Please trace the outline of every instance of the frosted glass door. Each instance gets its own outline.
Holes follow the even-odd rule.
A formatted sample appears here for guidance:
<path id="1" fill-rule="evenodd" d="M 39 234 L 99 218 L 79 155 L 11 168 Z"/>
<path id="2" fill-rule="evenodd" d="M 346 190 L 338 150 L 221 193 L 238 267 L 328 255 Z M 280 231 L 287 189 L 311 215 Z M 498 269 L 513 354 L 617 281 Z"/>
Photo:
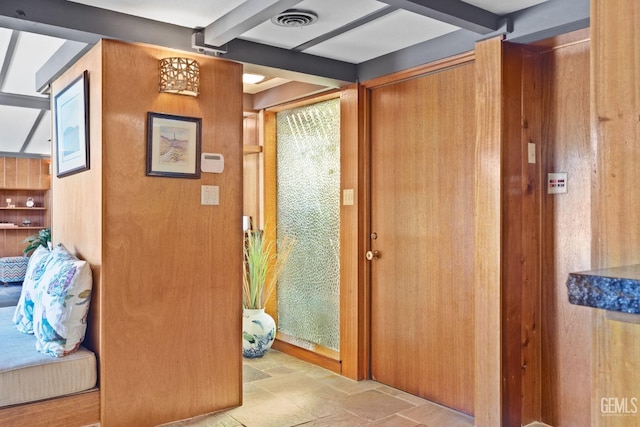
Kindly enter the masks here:
<path id="1" fill-rule="evenodd" d="M 340 271 L 339 267 L 340 209 L 340 109 L 339 98 L 277 113 L 277 230 L 279 238 L 286 235 L 295 238 L 295 246 L 277 287 L 278 329 L 298 341 L 301 347 L 310 342 L 339 351 L 339 299 Z"/>

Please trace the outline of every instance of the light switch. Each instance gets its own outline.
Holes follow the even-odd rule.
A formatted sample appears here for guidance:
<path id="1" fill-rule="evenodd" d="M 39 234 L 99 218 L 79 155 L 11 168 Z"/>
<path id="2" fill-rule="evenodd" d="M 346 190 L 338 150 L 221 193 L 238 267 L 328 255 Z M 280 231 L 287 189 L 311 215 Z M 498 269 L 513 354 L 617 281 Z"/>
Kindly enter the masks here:
<path id="1" fill-rule="evenodd" d="M 567 173 L 548 173 L 547 188 L 547 194 L 554 194 L 567 193 Z"/>
<path id="2" fill-rule="evenodd" d="M 219 186 L 203 185 L 201 187 L 201 205 L 219 205 Z"/>
<path id="3" fill-rule="evenodd" d="M 343 192 L 343 205 L 347 206 L 350 205 L 354 205 L 354 189 L 344 189 Z"/>
<path id="4" fill-rule="evenodd" d="M 536 147 L 534 143 L 528 143 L 528 163 L 531 164 L 535 164 L 536 162 Z"/>

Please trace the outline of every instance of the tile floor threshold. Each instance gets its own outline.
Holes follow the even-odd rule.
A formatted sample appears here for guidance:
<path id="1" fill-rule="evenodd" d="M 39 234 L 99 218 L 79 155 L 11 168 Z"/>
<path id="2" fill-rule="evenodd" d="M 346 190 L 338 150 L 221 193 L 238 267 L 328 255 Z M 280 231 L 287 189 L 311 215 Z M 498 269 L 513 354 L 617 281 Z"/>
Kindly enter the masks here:
<path id="1" fill-rule="evenodd" d="M 243 367 L 244 401 L 242 407 L 164 425 L 174 427 L 192 426 L 201 427 L 263 427 L 324 426 L 331 427 L 380 426 L 405 427 L 418 426 L 441 427 L 468 427 L 474 425 L 473 418 L 445 407 L 373 381 L 354 381 L 275 350 L 271 350 L 261 359 L 244 359 Z"/>

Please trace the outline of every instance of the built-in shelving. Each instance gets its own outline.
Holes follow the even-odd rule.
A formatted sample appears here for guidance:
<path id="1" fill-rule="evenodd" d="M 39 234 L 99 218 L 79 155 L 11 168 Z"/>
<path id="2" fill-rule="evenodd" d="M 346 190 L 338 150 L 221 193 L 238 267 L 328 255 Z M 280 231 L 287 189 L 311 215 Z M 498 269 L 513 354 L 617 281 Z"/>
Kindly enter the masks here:
<path id="1" fill-rule="evenodd" d="M 44 189 L 36 188 L 32 189 L 24 188 L 0 188 L 0 230 L 11 231 L 19 229 L 37 229 L 49 226 L 48 221 L 47 209 L 48 189 Z M 33 200 L 34 206 L 29 208 L 26 201 L 29 199 Z M 6 223 L 16 225 L 14 226 L 1 226 Z M 30 221 L 28 226 L 23 225 L 25 221 Z"/>
<path id="2" fill-rule="evenodd" d="M 0 207 L 0 210 L 19 210 L 32 211 L 43 210 L 47 210 L 47 208 L 43 207 L 21 207 L 15 206 L 17 207 Z"/>
<path id="3" fill-rule="evenodd" d="M 16 225 L 15 227 L 0 227 L 0 231 L 5 230 L 40 230 L 46 227 L 41 226 L 20 226 Z"/>

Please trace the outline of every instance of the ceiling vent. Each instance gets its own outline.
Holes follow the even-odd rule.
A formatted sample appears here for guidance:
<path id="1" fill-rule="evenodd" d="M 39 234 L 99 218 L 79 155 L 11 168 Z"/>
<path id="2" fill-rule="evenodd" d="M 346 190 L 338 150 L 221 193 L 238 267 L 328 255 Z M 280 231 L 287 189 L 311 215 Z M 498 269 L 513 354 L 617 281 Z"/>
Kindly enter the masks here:
<path id="1" fill-rule="evenodd" d="M 301 27 L 310 25 L 317 21 L 318 15 L 314 12 L 306 10 L 289 9 L 271 18 L 271 21 L 275 24 L 279 26 L 286 27 Z"/>

